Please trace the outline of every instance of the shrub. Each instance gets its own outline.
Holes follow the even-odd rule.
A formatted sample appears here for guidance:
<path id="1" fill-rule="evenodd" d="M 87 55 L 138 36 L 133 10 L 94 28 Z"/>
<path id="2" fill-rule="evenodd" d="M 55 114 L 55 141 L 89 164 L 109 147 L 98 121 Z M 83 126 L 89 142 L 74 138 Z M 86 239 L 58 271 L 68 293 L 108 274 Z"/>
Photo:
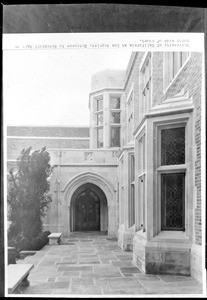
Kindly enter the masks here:
<path id="1" fill-rule="evenodd" d="M 29 239 L 27 238 L 22 238 L 19 242 L 17 246 L 17 247 L 19 251 L 26 250 L 30 250 L 31 244 Z"/>
<path id="2" fill-rule="evenodd" d="M 48 235 L 52 232 L 49 231 L 47 231 L 40 233 L 38 236 L 31 239 L 29 239 L 25 238 L 21 240 L 17 247 L 18 247 L 19 251 L 26 250 L 41 250 L 49 241 Z"/>
<path id="3" fill-rule="evenodd" d="M 41 233 L 43 229 L 43 219 L 46 214 L 46 212 L 52 199 L 49 191 L 50 187 L 50 177 L 52 173 L 52 168 L 50 164 L 50 157 L 45 147 L 38 151 L 32 151 L 30 146 L 27 150 L 23 149 L 20 156 L 17 160 L 17 170 L 10 169 L 9 173 L 8 182 L 8 202 L 9 208 L 8 219 L 11 223 L 11 224 L 8 230 L 8 239 L 11 244 L 19 244 L 22 237 L 29 239 L 32 237 L 37 237 L 39 233 Z M 28 243 L 25 241 L 20 242 L 23 243 L 23 247 L 25 247 L 24 243 Z"/>
<path id="4" fill-rule="evenodd" d="M 8 264 L 16 264 L 16 259 L 18 259 L 20 257 L 19 252 L 18 250 L 14 248 L 15 249 L 8 249 Z"/>

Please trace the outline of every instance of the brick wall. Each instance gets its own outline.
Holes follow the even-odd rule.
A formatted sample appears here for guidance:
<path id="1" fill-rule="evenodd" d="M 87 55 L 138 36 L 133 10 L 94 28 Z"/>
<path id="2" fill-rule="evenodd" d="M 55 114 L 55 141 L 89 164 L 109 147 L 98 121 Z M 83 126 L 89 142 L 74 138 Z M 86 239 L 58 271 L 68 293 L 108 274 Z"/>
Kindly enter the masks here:
<path id="1" fill-rule="evenodd" d="M 53 126 L 48 127 L 16 126 L 7 126 L 7 136 L 9 136 L 7 139 L 7 160 L 13 160 L 17 159 L 20 155 L 21 151 L 25 148 L 32 147 L 33 150 L 39 150 L 45 146 L 47 149 L 52 148 L 58 148 L 63 149 L 67 148 L 80 149 L 89 149 L 89 127 L 59 127 Z M 8 162 L 8 166 L 10 166 L 12 162 Z M 28 138 L 30 137 L 36 137 L 34 138 Z"/>
<path id="2" fill-rule="evenodd" d="M 152 104 L 153 106 L 161 102 L 163 95 L 163 53 L 161 52 L 154 52 L 152 55 Z"/>
<path id="3" fill-rule="evenodd" d="M 7 129 L 7 136 L 25 136 L 46 137 L 89 137 L 89 127 L 65 127 L 59 126 L 61 127 L 52 126 L 46 127 L 48 126 L 42 127 L 43 126 L 38 127 L 26 126 L 8 126 Z"/>

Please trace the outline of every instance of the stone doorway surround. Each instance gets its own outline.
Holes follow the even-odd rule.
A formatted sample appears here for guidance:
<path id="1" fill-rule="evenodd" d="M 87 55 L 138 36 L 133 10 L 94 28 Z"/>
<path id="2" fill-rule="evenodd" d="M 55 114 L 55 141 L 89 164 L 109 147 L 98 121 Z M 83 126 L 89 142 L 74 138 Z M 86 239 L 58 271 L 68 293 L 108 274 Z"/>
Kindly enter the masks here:
<path id="1" fill-rule="evenodd" d="M 71 217 L 72 201 L 73 196 L 77 189 L 87 183 L 92 184 L 99 188 L 105 196 L 106 200 L 107 212 L 108 217 L 107 218 L 107 230 L 106 227 L 106 223 L 104 226 L 102 225 L 101 231 L 105 231 L 108 230 L 108 235 L 115 236 L 117 235 L 116 220 L 116 190 L 112 183 L 100 175 L 95 173 L 89 172 L 85 172 L 77 175 L 70 180 L 62 190 L 63 194 L 62 216 L 65 224 L 64 223 L 63 234 L 69 236 L 72 231 L 70 217 Z"/>

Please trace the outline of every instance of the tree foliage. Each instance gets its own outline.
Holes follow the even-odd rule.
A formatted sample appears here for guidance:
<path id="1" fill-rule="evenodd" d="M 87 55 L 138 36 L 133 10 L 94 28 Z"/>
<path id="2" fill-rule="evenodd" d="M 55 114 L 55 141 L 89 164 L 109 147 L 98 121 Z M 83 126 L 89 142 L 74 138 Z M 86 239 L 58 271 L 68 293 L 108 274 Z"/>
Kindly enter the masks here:
<path id="1" fill-rule="evenodd" d="M 8 182 L 8 199 L 9 211 L 8 216 L 11 223 L 8 233 L 10 244 L 16 244 L 16 242 L 23 238 L 30 239 L 35 237 L 43 231 L 43 219 L 49 206 L 49 204 L 52 200 L 49 192 L 50 186 L 49 178 L 52 173 L 52 168 L 50 164 L 50 157 L 45 147 L 40 150 L 32 151 L 31 147 L 28 148 L 23 149 L 20 156 L 17 160 L 17 170 L 11 169 L 10 168 Z"/>

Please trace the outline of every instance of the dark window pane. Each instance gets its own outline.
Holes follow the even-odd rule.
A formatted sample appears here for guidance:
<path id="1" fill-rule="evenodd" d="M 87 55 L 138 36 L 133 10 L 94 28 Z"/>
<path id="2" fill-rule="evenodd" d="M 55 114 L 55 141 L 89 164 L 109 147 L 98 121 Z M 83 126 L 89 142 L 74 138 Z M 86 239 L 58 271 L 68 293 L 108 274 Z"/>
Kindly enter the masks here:
<path id="1" fill-rule="evenodd" d="M 161 165 L 165 165 L 184 164 L 185 162 L 185 129 L 186 128 L 182 127 L 181 128 L 177 128 L 165 129 L 161 131 Z"/>
<path id="2" fill-rule="evenodd" d="M 120 112 L 111 112 L 111 123 L 120 123 Z"/>
<path id="3" fill-rule="evenodd" d="M 120 97 L 116 98 L 110 98 L 110 108 L 113 109 L 120 109 Z"/>
<path id="4" fill-rule="evenodd" d="M 129 210 L 130 215 L 129 216 L 129 225 L 130 227 L 135 224 L 135 191 L 134 186 L 135 185 L 131 184 L 130 195 Z"/>
<path id="5" fill-rule="evenodd" d="M 135 166 L 134 155 L 131 155 L 131 181 L 132 183 L 135 179 Z"/>
<path id="6" fill-rule="evenodd" d="M 111 147 L 119 147 L 120 145 L 120 127 L 111 127 Z"/>
<path id="7" fill-rule="evenodd" d="M 97 131 L 97 148 L 99 148 L 103 147 L 103 128 L 98 128 Z"/>
<path id="8" fill-rule="evenodd" d="M 162 215 L 161 230 L 184 230 L 184 222 L 185 218 L 184 213 L 185 208 L 184 205 L 185 178 L 185 173 L 173 173 L 169 174 L 161 174 L 161 209 Z"/>

